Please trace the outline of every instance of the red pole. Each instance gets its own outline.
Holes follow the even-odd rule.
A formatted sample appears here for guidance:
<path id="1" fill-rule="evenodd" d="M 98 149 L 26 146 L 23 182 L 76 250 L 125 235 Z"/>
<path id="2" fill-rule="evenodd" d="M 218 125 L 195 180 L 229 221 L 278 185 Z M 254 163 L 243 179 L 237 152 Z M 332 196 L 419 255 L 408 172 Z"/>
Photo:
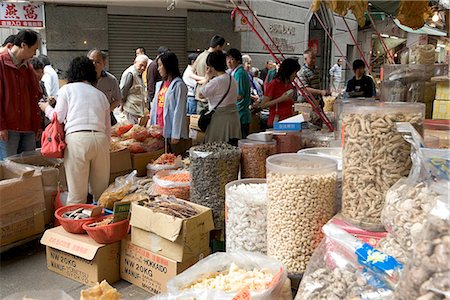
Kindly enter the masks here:
<path id="1" fill-rule="evenodd" d="M 389 51 L 389 50 L 386 45 L 381 35 L 376 26 L 372 16 L 371 16 L 370 12 L 368 12 L 369 18 L 380 40 L 385 51 L 387 55 L 390 60 L 390 61 L 393 65 L 395 63 L 394 59 Z"/>
<path id="2" fill-rule="evenodd" d="M 369 68 L 369 65 L 366 60 L 364 55 L 355 38 L 345 18 L 345 17 L 342 16 L 342 18 L 354 43 L 357 48 L 358 51 L 367 68 Z M 370 69 L 369 72 L 370 73 L 371 73 Z"/>

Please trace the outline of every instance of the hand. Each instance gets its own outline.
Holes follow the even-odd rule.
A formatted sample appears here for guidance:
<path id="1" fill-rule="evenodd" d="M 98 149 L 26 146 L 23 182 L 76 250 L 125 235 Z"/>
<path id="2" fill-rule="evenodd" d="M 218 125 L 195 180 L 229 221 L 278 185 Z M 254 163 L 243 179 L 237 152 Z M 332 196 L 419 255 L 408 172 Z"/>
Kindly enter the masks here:
<path id="1" fill-rule="evenodd" d="M 171 144 L 176 144 L 181 140 L 173 138 L 172 138 L 171 140 Z"/>
<path id="2" fill-rule="evenodd" d="M 6 142 L 8 141 L 8 131 L 6 130 L 1 130 L 0 133 L 0 140 Z"/>
<path id="3" fill-rule="evenodd" d="M 56 98 L 54 96 L 50 96 L 47 98 L 47 102 L 52 106 L 56 103 Z"/>
<path id="4" fill-rule="evenodd" d="M 46 108 L 51 105 L 47 102 L 39 102 L 38 104 L 40 108 L 44 113 L 46 109 Z"/>
<path id="5" fill-rule="evenodd" d="M 250 97 L 252 102 L 256 102 L 259 101 L 259 96 L 257 95 L 251 95 Z"/>

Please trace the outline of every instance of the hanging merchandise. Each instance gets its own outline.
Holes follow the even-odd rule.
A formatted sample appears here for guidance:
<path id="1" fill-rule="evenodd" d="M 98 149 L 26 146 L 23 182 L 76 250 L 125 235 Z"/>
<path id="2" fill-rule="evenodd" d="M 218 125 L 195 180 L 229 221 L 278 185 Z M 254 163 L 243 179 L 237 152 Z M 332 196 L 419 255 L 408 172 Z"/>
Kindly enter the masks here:
<path id="1" fill-rule="evenodd" d="M 420 28 L 424 26 L 426 20 L 431 16 L 431 12 L 428 0 L 400 0 L 400 6 L 396 17 L 402 24 L 407 26 L 414 30 Z"/>
<path id="2" fill-rule="evenodd" d="M 213 213 L 214 222 L 216 229 L 220 229 L 224 228 L 225 214 L 225 185 L 230 182 L 238 179 L 239 167 L 240 166 L 241 152 L 238 148 L 225 143 L 216 143 L 206 144 L 190 148 L 190 167 L 191 179 L 190 200 L 194 203 L 208 207 L 212 209 Z"/>
<path id="3" fill-rule="evenodd" d="M 425 107 L 422 103 L 353 103 L 344 105 L 342 130 L 343 134 L 343 181 L 342 214 L 351 223 L 364 229 L 375 231 L 384 230 L 380 217 L 385 201 L 385 195 L 388 189 L 400 179 L 409 173 L 411 166 L 410 154 L 411 146 L 403 139 L 401 134 L 397 132 L 395 122 L 410 122 L 421 134 L 423 130 L 423 119 Z"/>
<path id="4" fill-rule="evenodd" d="M 313 0 L 311 7 L 312 12 L 316 12 L 319 11 L 321 3 L 324 2 L 327 7 L 337 14 L 343 17 L 347 15 L 350 10 L 356 18 L 360 27 L 364 26 L 366 21 L 365 14 L 368 8 L 368 1 L 363 0 L 351 1 L 327 0 Z"/>
<path id="5" fill-rule="evenodd" d="M 337 162 L 331 159 L 315 156 L 292 154 L 279 154 L 267 158 L 267 175 L 268 197 L 267 220 L 267 251 L 268 255 L 276 258 L 286 266 L 290 275 L 296 276 L 302 274 L 305 270 L 311 255 L 323 237 L 321 228 L 334 215 L 334 205 L 336 193 L 336 176 Z"/>
<path id="6" fill-rule="evenodd" d="M 227 184 L 226 189 L 226 249 L 228 252 L 240 250 L 255 252 L 266 253 L 267 243 L 266 237 L 267 229 L 267 187 L 265 179 L 241 179 Z"/>

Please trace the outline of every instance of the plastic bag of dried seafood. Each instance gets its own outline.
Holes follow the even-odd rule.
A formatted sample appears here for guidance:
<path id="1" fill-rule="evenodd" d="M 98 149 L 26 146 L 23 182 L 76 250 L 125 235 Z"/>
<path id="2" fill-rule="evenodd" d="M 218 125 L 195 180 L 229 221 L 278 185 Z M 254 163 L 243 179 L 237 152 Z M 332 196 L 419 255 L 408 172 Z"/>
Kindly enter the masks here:
<path id="1" fill-rule="evenodd" d="M 241 299 L 237 297 L 243 297 L 242 299 L 263 300 L 267 300 L 280 299 L 280 294 L 282 294 L 287 275 L 285 267 L 279 262 L 274 259 L 262 254 L 240 251 L 228 253 L 216 253 L 207 257 L 190 268 L 169 281 L 167 287 L 170 294 L 176 295 L 182 293 L 195 293 L 197 299 L 220 299 L 224 300 Z"/>
<path id="2" fill-rule="evenodd" d="M 368 245 L 360 241 L 331 223 L 327 223 L 323 229 L 325 236 L 318 248 L 316 248 L 301 282 L 297 295 L 295 299 L 298 300 L 306 299 L 310 300 L 327 299 L 337 300 L 344 299 L 392 299 L 393 292 L 392 287 L 395 282 L 401 266 L 395 259 L 375 250 Z"/>
<path id="3" fill-rule="evenodd" d="M 109 209 L 113 208 L 115 202 L 120 201 L 129 193 L 132 187 L 136 180 L 137 173 L 136 169 L 130 173 L 130 174 L 116 178 L 114 183 L 111 184 L 102 194 L 98 200 L 99 205 Z"/>
<path id="4" fill-rule="evenodd" d="M 395 257 L 401 261 L 406 261 L 417 243 L 424 225 L 426 217 L 436 199 L 448 199 L 448 190 L 439 187 L 449 181 L 450 173 L 450 150 L 430 149 L 420 148 L 423 143 L 420 136 L 410 124 L 398 123 L 397 126 L 404 135 L 405 140 L 409 142 L 413 147 L 413 152 L 411 153 L 412 167 L 409 176 L 401 179 L 389 189 L 386 195 L 386 201 L 381 215 L 382 221 L 386 229 L 389 233 L 389 237 L 395 239 L 391 241 L 380 241 L 381 250 Z M 405 257 L 398 257 L 399 253 L 404 253 Z"/>
<path id="5" fill-rule="evenodd" d="M 434 206 L 430 211 L 426 219 L 425 225 L 419 236 L 420 237 L 413 252 L 413 258 L 405 268 L 398 286 L 395 291 L 396 299 L 404 300 L 415 299 L 450 299 L 450 284 L 449 280 L 450 276 L 450 206 L 448 198 L 436 201 Z M 442 190 L 449 191 L 450 185 L 441 186 Z"/>

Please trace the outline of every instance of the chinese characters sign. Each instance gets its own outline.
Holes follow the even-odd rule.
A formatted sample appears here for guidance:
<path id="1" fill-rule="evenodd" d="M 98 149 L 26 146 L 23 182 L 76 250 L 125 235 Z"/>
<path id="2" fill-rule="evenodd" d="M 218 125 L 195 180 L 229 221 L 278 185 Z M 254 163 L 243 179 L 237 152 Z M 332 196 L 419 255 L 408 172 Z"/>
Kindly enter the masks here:
<path id="1" fill-rule="evenodd" d="M 26 2 L 2 2 L 0 5 L 0 27 L 25 27 L 44 28 L 44 9 L 43 4 L 38 4 Z"/>

